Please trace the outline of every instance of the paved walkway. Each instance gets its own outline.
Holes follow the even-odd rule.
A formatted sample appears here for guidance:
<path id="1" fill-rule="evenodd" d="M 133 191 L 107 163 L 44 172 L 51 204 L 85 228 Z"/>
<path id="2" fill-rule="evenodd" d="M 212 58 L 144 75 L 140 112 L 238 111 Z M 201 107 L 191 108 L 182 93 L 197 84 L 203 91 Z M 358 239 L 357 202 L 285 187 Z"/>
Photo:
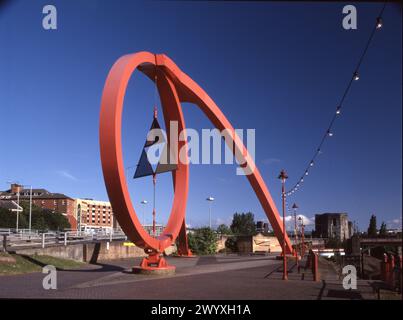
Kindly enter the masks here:
<path id="1" fill-rule="evenodd" d="M 104 264 L 88 265 L 78 270 L 58 271 L 58 290 L 44 290 L 41 285 L 45 274 L 38 273 L 0 277 L 0 298 L 46 298 L 103 299 L 285 299 L 289 300 L 302 299 L 372 299 L 376 298 L 370 285 L 367 281 L 359 281 L 359 291 L 347 291 L 342 288 L 341 281 L 330 273 L 322 282 L 315 282 L 307 274 L 303 280 L 297 272 L 293 262 L 289 263 L 289 281 L 281 281 L 281 261 L 276 260 L 274 256 L 256 256 L 218 255 L 214 256 L 191 258 L 182 258 L 168 257 L 168 263 L 176 266 L 176 274 L 168 277 L 137 275 L 130 273 L 131 266 L 139 264 L 140 259 L 121 260 L 108 262 Z"/>

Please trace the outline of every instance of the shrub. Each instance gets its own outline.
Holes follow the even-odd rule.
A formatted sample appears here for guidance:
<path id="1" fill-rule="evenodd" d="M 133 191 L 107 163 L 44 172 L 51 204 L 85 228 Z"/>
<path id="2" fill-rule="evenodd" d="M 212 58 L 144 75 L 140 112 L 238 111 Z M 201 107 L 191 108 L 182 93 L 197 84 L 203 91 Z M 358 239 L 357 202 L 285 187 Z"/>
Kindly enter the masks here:
<path id="1" fill-rule="evenodd" d="M 189 246 L 192 251 L 198 255 L 202 255 L 215 254 L 217 249 L 217 237 L 215 232 L 211 229 L 207 227 L 203 227 L 205 228 L 195 229 L 193 233 L 188 233 L 188 240 Z"/>

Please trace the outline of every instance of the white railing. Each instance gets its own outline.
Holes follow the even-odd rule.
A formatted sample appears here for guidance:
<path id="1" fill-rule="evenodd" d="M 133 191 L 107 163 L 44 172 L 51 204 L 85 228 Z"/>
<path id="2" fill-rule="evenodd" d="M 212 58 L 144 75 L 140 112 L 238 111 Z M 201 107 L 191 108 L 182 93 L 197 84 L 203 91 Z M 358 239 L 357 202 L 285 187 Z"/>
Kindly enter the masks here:
<path id="1" fill-rule="evenodd" d="M 0 234 L 6 237 L 6 247 L 15 249 L 24 247 L 40 247 L 44 248 L 50 245 L 62 245 L 66 246 L 70 244 L 85 243 L 95 241 L 107 241 L 111 242 L 115 240 L 127 240 L 126 235 L 121 231 L 109 232 L 111 231 L 102 231 L 94 233 L 90 233 L 81 231 L 51 232 L 40 233 L 36 231 L 30 233 L 28 232 L 23 232 L 13 233 L 11 229 L 0 229 Z"/>
<path id="2" fill-rule="evenodd" d="M 10 230 L 12 229 L 0 228 L 0 234 L 6 234 L 10 235 L 12 231 Z"/>

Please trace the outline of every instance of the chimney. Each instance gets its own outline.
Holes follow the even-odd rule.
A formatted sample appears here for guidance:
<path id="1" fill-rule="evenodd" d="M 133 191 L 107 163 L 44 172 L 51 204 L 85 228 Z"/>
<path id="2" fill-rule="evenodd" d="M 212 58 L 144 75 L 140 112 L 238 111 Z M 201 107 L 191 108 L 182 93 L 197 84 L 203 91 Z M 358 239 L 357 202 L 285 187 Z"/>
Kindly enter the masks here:
<path id="1" fill-rule="evenodd" d="M 14 194 L 21 192 L 23 190 L 23 186 L 22 186 L 18 184 L 15 183 L 11 184 L 11 193 L 15 193 Z"/>

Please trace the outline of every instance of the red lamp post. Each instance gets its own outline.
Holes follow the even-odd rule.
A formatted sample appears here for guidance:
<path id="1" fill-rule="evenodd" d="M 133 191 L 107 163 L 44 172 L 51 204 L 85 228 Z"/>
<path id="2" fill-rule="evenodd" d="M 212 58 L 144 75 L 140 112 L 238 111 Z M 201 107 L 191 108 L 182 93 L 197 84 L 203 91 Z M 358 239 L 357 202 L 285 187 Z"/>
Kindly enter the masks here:
<path id="1" fill-rule="evenodd" d="M 301 224 L 301 258 L 304 257 L 305 252 L 304 241 L 304 233 L 305 233 L 304 229 L 305 225 L 304 226 L 302 217 L 299 217 L 299 220 Z"/>
<path id="2" fill-rule="evenodd" d="M 297 247 L 298 241 L 298 235 L 297 218 L 297 211 L 298 207 L 296 203 L 294 203 L 292 207 L 294 211 L 294 234 L 295 238 L 294 243 L 295 247 L 295 251 L 296 265 L 299 272 L 299 266 L 298 249 L 297 251 L 298 245 Z"/>
<path id="3" fill-rule="evenodd" d="M 285 182 L 288 177 L 288 176 L 284 169 L 280 172 L 280 174 L 278 178 L 281 180 L 282 184 L 282 203 L 283 223 L 283 249 L 282 247 L 283 255 L 283 280 L 288 280 L 287 264 L 286 251 L 286 234 L 285 213 Z"/>

